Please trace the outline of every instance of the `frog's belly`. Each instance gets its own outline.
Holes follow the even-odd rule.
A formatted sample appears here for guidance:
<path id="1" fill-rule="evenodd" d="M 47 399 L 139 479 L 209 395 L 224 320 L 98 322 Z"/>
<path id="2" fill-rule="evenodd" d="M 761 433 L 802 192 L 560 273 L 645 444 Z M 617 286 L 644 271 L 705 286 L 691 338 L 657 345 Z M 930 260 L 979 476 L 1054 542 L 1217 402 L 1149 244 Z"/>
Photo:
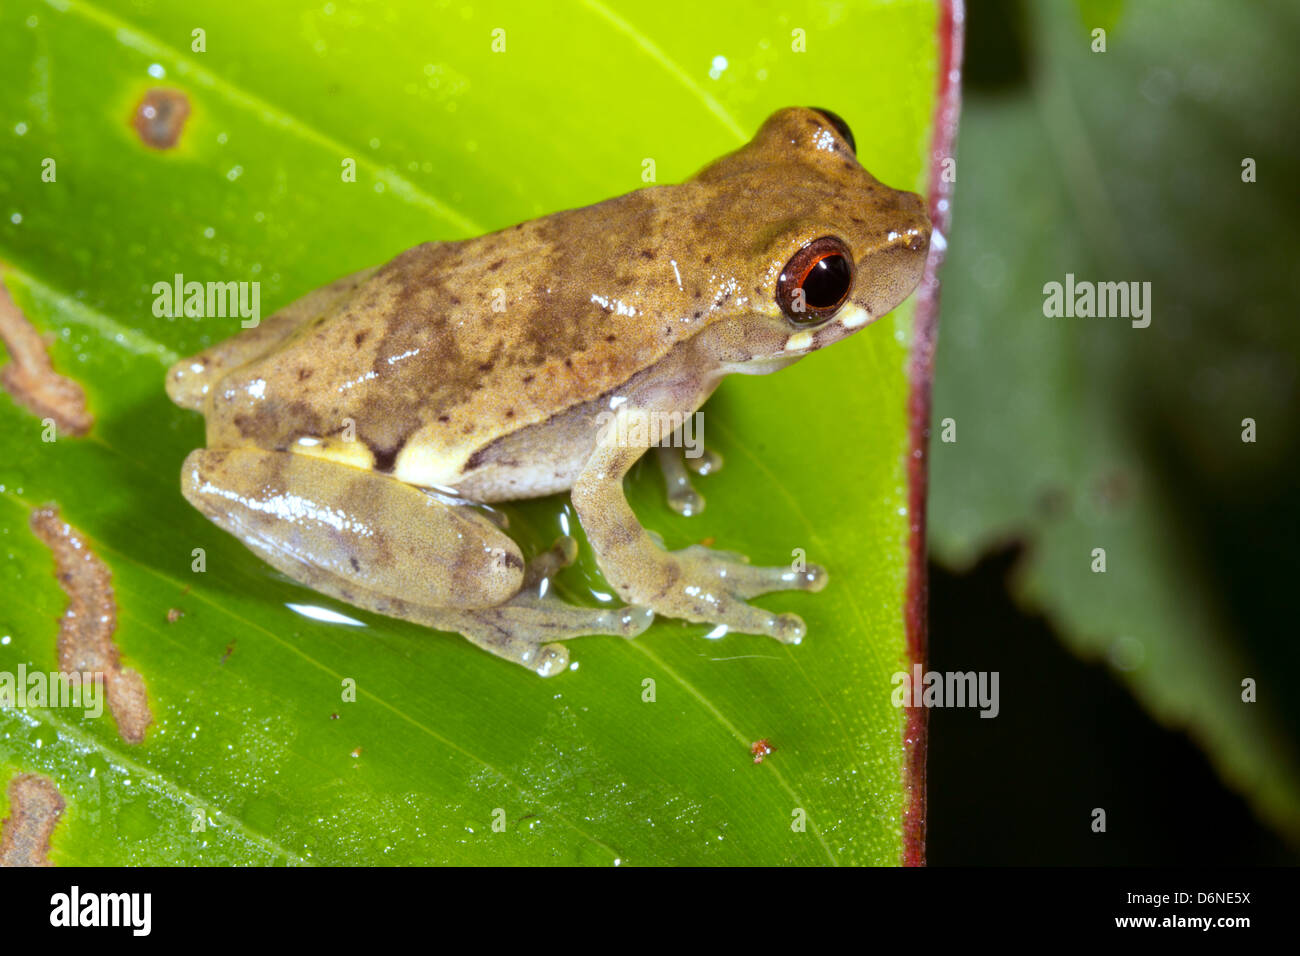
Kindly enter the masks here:
<path id="1" fill-rule="evenodd" d="M 503 437 L 476 451 L 466 462 L 461 475 L 448 484 L 462 497 L 475 501 L 492 502 L 543 496 L 568 490 L 581 472 L 595 447 L 599 432 L 595 417 L 603 403 L 588 403 L 560 414 L 548 421 Z"/>
<path id="2" fill-rule="evenodd" d="M 536 462 L 532 466 L 514 465 L 505 462 L 484 466 L 456 483 L 452 488 L 459 496 L 474 501 L 489 503 L 544 496 L 569 490 L 582 469 L 583 460 Z"/>

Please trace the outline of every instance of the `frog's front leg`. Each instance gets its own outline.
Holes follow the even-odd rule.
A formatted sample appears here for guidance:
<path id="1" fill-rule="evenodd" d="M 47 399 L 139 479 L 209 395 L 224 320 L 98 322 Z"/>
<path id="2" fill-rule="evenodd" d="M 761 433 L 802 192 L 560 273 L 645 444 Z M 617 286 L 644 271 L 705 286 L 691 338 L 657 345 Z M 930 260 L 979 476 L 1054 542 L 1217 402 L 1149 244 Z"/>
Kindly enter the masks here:
<path id="1" fill-rule="evenodd" d="M 527 569 L 517 544 L 473 508 L 446 504 L 413 487 L 377 473 L 298 454 L 245 448 L 192 451 L 182 469 L 182 491 L 192 504 L 277 569 L 313 589 L 367 610 L 462 634 L 482 648 L 549 677 L 568 666 L 567 649 L 551 642 L 589 634 L 637 635 L 648 626 L 654 615 L 642 608 L 594 609 L 566 605 L 548 593 L 547 579 L 573 558 L 573 542 L 565 541 L 539 556 Z"/>
<path id="2" fill-rule="evenodd" d="M 797 643 L 807 630 L 800 616 L 793 614 L 778 614 L 746 604 L 747 599 L 773 591 L 798 589 L 816 592 L 826 585 L 826 571 L 814 564 L 799 572 L 790 567 L 753 567 L 741 556 L 696 546 L 668 553 L 657 546 L 627 503 L 623 488 L 624 475 L 648 447 L 628 444 L 629 436 L 653 434 L 649 427 L 633 427 L 632 418 L 651 413 L 624 407 L 617 412 L 622 419 L 607 427 L 572 488 L 572 499 L 602 572 L 623 600 L 668 616 L 694 621 L 721 624 L 737 632 L 767 635 L 787 643 Z"/>

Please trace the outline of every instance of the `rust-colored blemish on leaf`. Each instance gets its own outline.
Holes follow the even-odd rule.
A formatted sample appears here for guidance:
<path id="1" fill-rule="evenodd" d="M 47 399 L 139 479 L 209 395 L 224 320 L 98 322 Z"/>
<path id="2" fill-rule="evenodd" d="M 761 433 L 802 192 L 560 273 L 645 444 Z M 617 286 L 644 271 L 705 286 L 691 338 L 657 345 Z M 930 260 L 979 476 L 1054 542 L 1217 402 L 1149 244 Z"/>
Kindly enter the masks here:
<path id="1" fill-rule="evenodd" d="M 0 368 L 0 383 L 11 396 L 40 419 L 51 418 L 61 432 L 73 435 L 84 435 L 94 422 L 86 407 L 84 392 L 79 384 L 55 372 L 50 362 L 45 341 L 18 307 L 5 286 L 0 281 L 0 335 L 12 360 Z"/>
<path id="2" fill-rule="evenodd" d="M 179 90 L 164 88 L 154 88 L 147 91 L 134 110 L 132 123 L 143 143 L 149 147 L 161 150 L 173 148 L 179 140 L 185 122 L 190 112 L 190 104 L 187 96 Z"/>
<path id="3" fill-rule="evenodd" d="M 758 764 L 763 763 L 765 757 L 771 754 L 775 749 L 766 738 L 753 742 L 750 752 L 753 757 L 753 763 Z"/>
<path id="4" fill-rule="evenodd" d="M 118 726 L 119 735 L 128 743 L 137 744 L 143 741 L 152 718 L 142 677 L 134 671 L 122 668 L 118 650 L 112 639 L 116 624 L 116 607 L 109 569 L 92 551 L 81 533 L 62 520 L 56 507 L 48 506 L 33 511 L 30 521 L 32 532 L 49 547 L 54 556 L 56 577 L 70 599 L 59 627 L 58 644 L 59 667 L 63 673 L 102 673 L 109 708 Z"/>
<path id="5" fill-rule="evenodd" d="M 35 774 L 19 774 L 12 778 L 7 789 L 10 814 L 0 825 L 0 867 L 47 867 L 53 865 L 48 857 L 51 836 L 64 811 L 66 804 L 61 794 L 48 778 Z"/>

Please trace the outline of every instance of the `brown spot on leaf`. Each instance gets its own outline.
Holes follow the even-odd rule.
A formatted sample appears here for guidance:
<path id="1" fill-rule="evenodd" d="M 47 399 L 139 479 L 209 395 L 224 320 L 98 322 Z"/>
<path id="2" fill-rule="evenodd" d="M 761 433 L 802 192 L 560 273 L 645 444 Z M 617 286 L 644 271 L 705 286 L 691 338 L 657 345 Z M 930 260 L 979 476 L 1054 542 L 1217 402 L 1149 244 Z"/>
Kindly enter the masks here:
<path id="1" fill-rule="evenodd" d="M 48 857 L 51 836 L 66 807 L 63 797 L 48 778 L 35 774 L 20 774 L 11 778 L 7 791 L 11 815 L 0 824 L 0 867 L 47 867 L 53 865 Z"/>
<path id="2" fill-rule="evenodd" d="M 132 123 L 143 143 L 152 148 L 161 150 L 173 148 L 179 140 L 185 122 L 190 112 L 190 104 L 186 95 L 177 89 L 155 88 L 147 91 L 134 110 Z"/>
<path id="3" fill-rule="evenodd" d="M 766 738 L 754 742 L 751 746 L 751 752 L 754 764 L 759 764 L 763 763 L 765 757 L 771 754 L 775 749 Z"/>
<path id="4" fill-rule="evenodd" d="M 175 623 L 184 615 L 184 611 L 178 608 L 171 608 L 167 610 L 166 618 L 169 623 Z"/>
<path id="5" fill-rule="evenodd" d="M 1045 488 L 1038 493 L 1036 504 L 1039 512 L 1044 518 L 1057 519 L 1066 513 L 1069 507 L 1070 498 L 1067 490 L 1059 486 L 1050 486 Z"/>
<path id="6" fill-rule="evenodd" d="M 84 392 L 79 384 L 53 371 L 46 349 L 46 343 L 17 306 L 4 285 L 0 281 L 0 338 L 4 341 L 12 361 L 0 368 L 0 382 L 13 398 L 39 418 L 51 418 L 61 432 L 72 435 L 84 435 L 94 422 L 86 408 Z"/>
<path id="7" fill-rule="evenodd" d="M 1129 474 L 1122 470 L 1116 469 L 1105 473 L 1095 480 L 1093 491 L 1098 506 L 1105 510 L 1113 510 L 1129 502 L 1134 494 L 1134 483 Z"/>
<path id="8" fill-rule="evenodd" d="M 66 674 L 102 674 L 108 703 L 123 741 L 134 744 L 142 742 L 152 718 L 143 681 L 138 673 L 121 667 L 119 652 L 112 639 L 116 624 L 116 608 L 109 569 L 92 551 L 82 534 L 61 519 L 56 507 L 48 506 L 33 511 L 30 520 L 31 531 L 53 552 L 55 574 L 69 601 L 60 624 L 58 650 L 60 670 Z"/>

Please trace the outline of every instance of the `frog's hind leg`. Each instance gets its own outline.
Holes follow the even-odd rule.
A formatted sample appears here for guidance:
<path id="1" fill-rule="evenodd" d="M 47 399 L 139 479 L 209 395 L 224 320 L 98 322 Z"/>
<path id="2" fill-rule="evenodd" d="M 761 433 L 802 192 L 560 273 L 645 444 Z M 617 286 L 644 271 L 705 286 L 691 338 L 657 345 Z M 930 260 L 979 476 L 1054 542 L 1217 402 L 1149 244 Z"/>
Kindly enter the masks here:
<path id="1" fill-rule="evenodd" d="M 265 354 L 304 325 L 331 313 L 367 279 L 377 270 L 370 268 L 342 278 L 307 294 L 262 320 L 258 324 L 177 363 L 168 371 L 166 378 L 167 393 L 176 405 L 201 412 L 209 386 L 231 370 L 239 367 Z"/>
<path id="2" fill-rule="evenodd" d="M 274 567 L 306 586 L 367 610 L 462 634 L 484 649 L 547 676 L 566 668 L 569 656 L 562 645 L 541 643 L 592 634 L 636 635 L 648 625 L 653 615 L 641 609 L 593 609 L 566 605 L 549 593 L 549 577 L 573 559 L 573 543 L 564 539 L 526 568 L 517 544 L 471 507 L 450 505 L 390 477 L 317 458 L 252 448 L 192 451 L 182 468 L 182 491 L 192 504 Z"/>

